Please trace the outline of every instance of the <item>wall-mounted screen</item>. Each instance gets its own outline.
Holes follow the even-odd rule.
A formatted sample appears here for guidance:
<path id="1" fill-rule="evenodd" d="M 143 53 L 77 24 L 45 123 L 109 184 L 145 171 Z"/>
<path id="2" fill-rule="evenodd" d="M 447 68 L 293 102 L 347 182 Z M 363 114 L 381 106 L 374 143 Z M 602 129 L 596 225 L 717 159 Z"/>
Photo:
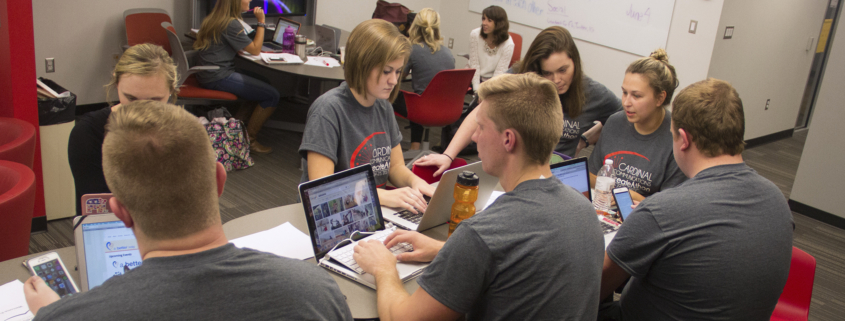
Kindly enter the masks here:
<path id="1" fill-rule="evenodd" d="M 302 16 L 307 14 L 307 0 L 251 0 L 249 6 L 250 10 L 256 7 L 260 7 L 264 9 L 266 16 L 278 16 L 282 15 L 287 16 Z M 208 15 L 212 11 L 217 0 L 209 0 Z M 243 14 L 244 17 L 254 17 L 251 11 Z"/>

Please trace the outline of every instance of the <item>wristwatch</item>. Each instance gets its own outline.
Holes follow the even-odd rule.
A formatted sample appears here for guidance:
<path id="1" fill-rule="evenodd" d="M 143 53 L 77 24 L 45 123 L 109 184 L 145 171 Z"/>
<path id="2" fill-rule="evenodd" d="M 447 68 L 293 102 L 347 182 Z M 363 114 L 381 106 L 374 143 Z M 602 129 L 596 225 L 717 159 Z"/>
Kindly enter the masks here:
<path id="1" fill-rule="evenodd" d="M 587 138 L 582 134 L 581 136 L 580 134 L 580 139 L 584 141 L 586 143 L 585 148 L 590 146 L 590 144 Z"/>
<path id="2" fill-rule="evenodd" d="M 267 25 L 265 23 L 259 22 L 257 25 L 257 27 L 262 27 L 266 29 Z"/>

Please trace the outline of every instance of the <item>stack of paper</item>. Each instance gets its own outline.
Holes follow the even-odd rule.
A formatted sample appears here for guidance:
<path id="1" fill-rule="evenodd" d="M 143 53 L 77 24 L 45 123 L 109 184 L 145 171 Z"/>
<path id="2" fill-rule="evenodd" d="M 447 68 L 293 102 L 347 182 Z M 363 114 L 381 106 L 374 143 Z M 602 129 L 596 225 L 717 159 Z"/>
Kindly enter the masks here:
<path id="1" fill-rule="evenodd" d="M 64 92 L 59 93 L 53 88 L 47 85 L 39 79 L 36 79 L 37 85 L 37 89 L 38 95 L 44 98 L 59 98 L 70 97 L 71 93 L 63 88 L 58 89 Z"/>
<path id="2" fill-rule="evenodd" d="M 247 248 L 270 253 L 280 256 L 301 260 L 305 260 L 314 257 L 314 254 L 310 237 L 294 227 L 288 222 L 270 229 L 242 237 L 229 241 L 236 246 L 242 248 Z"/>
<path id="3" fill-rule="evenodd" d="M 23 290 L 24 284 L 18 280 L 13 281 L 0 286 L 0 320 L 15 321 L 26 321 L 31 320 L 35 317 L 30 311 L 26 302 Z"/>
<path id="4" fill-rule="evenodd" d="M 340 63 L 336 59 L 329 57 L 312 56 L 308 56 L 305 64 L 308 65 L 326 67 L 340 67 Z"/>
<path id="5" fill-rule="evenodd" d="M 287 53 L 261 53 L 260 55 L 263 61 L 268 64 L 302 64 L 303 62 L 299 56 Z"/>

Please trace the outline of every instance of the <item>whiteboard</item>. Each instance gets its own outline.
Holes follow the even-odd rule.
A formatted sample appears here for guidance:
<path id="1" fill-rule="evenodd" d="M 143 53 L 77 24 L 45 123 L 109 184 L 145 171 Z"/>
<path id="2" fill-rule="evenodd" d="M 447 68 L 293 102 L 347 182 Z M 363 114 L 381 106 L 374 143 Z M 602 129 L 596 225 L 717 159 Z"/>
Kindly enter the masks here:
<path id="1" fill-rule="evenodd" d="M 576 38 L 639 55 L 646 56 L 656 49 L 666 47 L 675 0 L 469 0 L 469 10 L 480 13 L 489 5 L 496 5 L 505 9 L 510 21 L 542 29 L 556 25 L 566 28 Z"/>

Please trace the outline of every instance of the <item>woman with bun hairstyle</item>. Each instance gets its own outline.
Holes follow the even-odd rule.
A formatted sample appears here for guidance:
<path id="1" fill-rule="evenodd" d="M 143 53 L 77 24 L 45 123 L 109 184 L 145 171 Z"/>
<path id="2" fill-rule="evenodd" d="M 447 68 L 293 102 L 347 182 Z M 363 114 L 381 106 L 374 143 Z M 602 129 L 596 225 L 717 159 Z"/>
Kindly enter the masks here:
<path id="1" fill-rule="evenodd" d="M 563 109 L 564 127 L 555 151 L 574 157 L 583 148 L 596 142 L 601 134 L 602 124 L 613 114 L 622 109 L 620 100 L 609 89 L 585 75 L 582 68 L 580 55 L 576 45 L 568 30 L 559 26 L 552 26 L 541 31 L 530 45 L 524 59 L 513 66 L 513 71 L 517 73 L 533 72 L 555 83 Z M 470 138 L 478 126 L 475 120 L 475 109 L 465 119 L 443 154 L 432 154 L 418 160 L 415 164 L 422 166 L 434 165 L 440 167 L 434 175 L 439 175 L 448 168 L 452 161 L 470 142 Z"/>
<path id="2" fill-rule="evenodd" d="M 613 159 L 616 179 L 615 187 L 628 187 L 634 200 L 641 201 L 647 196 L 683 183 L 687 178 L 676 164 L 673 154 L 673 141 L 670 129 L 671 123 L 671 112 L 666 109 L 671 101 L 673 93 L 679 84 L 675 69 L 669 62 L 668 56 L 663 49 L 658 49 L 648 57 L 641 58 L 630 64 L 626 71 L 622 86 L 622 103 L 624 110 L 612 115 L 606 122 L 602 135 L 589 158 L 589 164 L 591 187 L 595 186 L 596 175 L 606 159 Z"/>
<path id="3" fill-rule="evenodd" d="M 506 11 L 502 8 L 498 6 L 489 6 L 482 11 L 482 23 L 481 27 L 472 30 L 470 34 L 470 41 L 469 60 L 467 64 L 467 68 L 471 68 L 476 70 L 472 83 L 473 91 L 477 92 L 479 83 L 504 73 L 508 70 L 514 49 L 514 44 L 508 32 L 509 28 L 509 23 Z"/>
<path id="4" fill-rule="evenodd" d="M 247 124 L 247 132 L 250 142 L 250 151 L 256 153 L 268 153 L 272 151 L 270 147 L 260 144 L 257 140 L 259 131 L 275 110 L 280 98 L 279 92 L 268 83 L 235 71 L 234 60 L 239 51 L 243 50 L 253 55 L 259 55 L 263 44 L 265 28 L 265 16 L 262 7 L 255 7 L 253 12 L 259 24 L 255 30 L 254 40 L 249 38 L 247 28 L 251 29 L 242 19 L 242 13 L 249 10 L 250 0 L 218 0 L 209 16 L 204 19 L 193 48 L 199 51 L 198 55 L 200 64 L 206 66 L 219 66 L 217 70 L 202 71 L 197 74 L 197 79 L 202 87 L 209 89 L 232 93 L 239 98 L 257 103 Z"/>
<path id="5" fill-rule="evenodd" d="M 402 150 L 399 144 L 402 138 L 390 101 L 394 100 L 399 91 L 397 85 L 411 51 L 411 42 L 392 24 L 379 18 L 363 22 L 353 29 L 348 39 L 344 67 L 344 82 L 319 97 L 310 107 L 299 153 L 306 160 L 301 181 L 309 181 L 364 164 L 372 164 L 376 185 L 384 187 L 388 181 L 398 188 L 392 190 L 378 189 L 378 195 L 381 205 L 409 210 L 414 213 L 427 207 L 423 195 L 432 196 L 434 189 L 405 166 Z"/>
<path id="6" fill-rule="evenodd" d="M 438 72 L 455 68 L 455 60 L 449 48 L 442 45 L 443 39 L 440 32 L 440 15 L 431 8 L 423 8 L 416 16 L 409 30 L 409 36 L 412 46 L 411 54 L 405 68 L 404 77 L 413 72 L 412 84 L 413 90 L 416 94 L 422 94 L 432 79 Z M 411 121 L 411 145 L 410 150 L 420 150 L 424 127 Z M 407 117 L 407 110 L 403 94 L 399 94 L 393 104 L 394 110 L 402 116 Z"/>

